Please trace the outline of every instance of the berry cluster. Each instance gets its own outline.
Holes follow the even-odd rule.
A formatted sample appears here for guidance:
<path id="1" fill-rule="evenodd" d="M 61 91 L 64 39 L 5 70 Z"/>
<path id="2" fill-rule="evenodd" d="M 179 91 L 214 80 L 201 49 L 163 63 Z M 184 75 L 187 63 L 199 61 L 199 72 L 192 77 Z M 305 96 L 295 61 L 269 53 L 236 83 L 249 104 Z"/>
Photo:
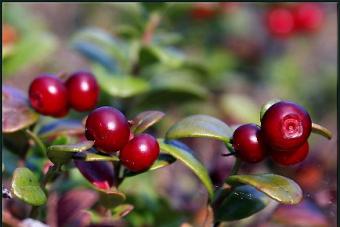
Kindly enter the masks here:
<path id="1" fill-rule="evenodd" d="M 132 172 L 138 172 L 143 171 L 151 167 L 151 166 L 158 157 L 160 151 L 158 142 L 154 137 L 148 134 L 142 134 L 135 136 L 130 132 L 130 126 L 128 121 L 120 111 L 112 107 L 104 106 L 105 107 L 100 107 L 92 111 L 87 117 L 85 125 L 85 135 L 87 139 L 94 140 L 94 145 L 97 149 L 110 154 L 119 151 L 119 157 L 123 165 Z"/>
<path id="2" fill-rule="evenodd" d="M 321 26 L 324 17 L 324 13 L 321 8 L 319 4 L 315 3 L 299 3 L 291 6 L 289 5 L 282 5 L 272 8 L 267 12 L 266 17 L 266 22 L 269 32 L 273 35 L 277 37 L 289 37 L 297 32 L 312 33 L 318 30 Z"/>
<path id="3" fill-rule="evenodd" d="M 78 111 L 88 111 L 93 109 L 96 105 L 99 94 L 99 87 L 95 78 L 90 72 L 79 71 L 74 73 L 64 82 L 59 78 L 57 76 L 45 74 L 38 77 L 33 80 L 29 88 L 29 99 L 32 107 L 38 112 L 44 115 L 55 117 L 62 117 L 66 115 L 71 107 Z"/>
<path id="4" fill-rule="evenodd" d="M 273 160 L 279 164 L 284 165 L 291 165 L 296 164 L 304 160 L 308 154 L 308 142 L 307 140 L 311 132 L 312 126 L 312 122 L 310 116 L 304 108 L 294 103 L 286 101 L 281 101 L 270 106 L 261 119 L 261 128 L 255 124 L 245 124 L 236 129 L 233 135 L 232 143 L 237 156 L 245 162 L 254 163 L 262 161 L 269 154 Z"/>

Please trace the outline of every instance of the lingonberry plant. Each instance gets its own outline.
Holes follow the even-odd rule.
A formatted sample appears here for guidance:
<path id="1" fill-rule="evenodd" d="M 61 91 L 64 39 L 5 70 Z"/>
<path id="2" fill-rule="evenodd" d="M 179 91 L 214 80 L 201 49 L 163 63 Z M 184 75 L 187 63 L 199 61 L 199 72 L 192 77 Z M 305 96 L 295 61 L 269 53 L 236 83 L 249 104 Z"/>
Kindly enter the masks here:
<path id="1" fill-rule="evenodd" d="M 197 195 L 204 203 L 204 220 L 192 226 L 218 226 L 223 222 L 242 220 L 262 211 L 267 205 L 278 203 L 292 205 L 300 203 L 304 195 L 299 185 L 288 177 L 279 175 L 273 170 L 247 172 L 247 167 L 254 167 L 266 164 L 293 170 L 295 164 L 304 164 L 312 145 L 308 140 L 312 132 L 331 139 L 331 131 L 311 121 L 316 119 L 310 107 L 306 108 L 294 101 L 271 99 L 259 111 L 255 105 L 256 120 L 234 127 L 230 126 L 243 121 L 216 118 L 208 114 L 198 114 L 189 108 L 180 114 L 176 111 L 180 104 L 210 96 L 209 92 L 188 72 L 210 76 L 206 85 L 211 87 L 210 81 L 225 68 L 226 55 L 211 56 L 222 62 L 223 67 L 204 66 L 211 58 L 204 59 L 203 63 L 198 63 L 179 52 L 171 43 L 176 38 L 167 33 L 165 38 L 155 32 L 163 18 L 160 10 L 164 5 L 145 4 L 135 27 L 120 28 L 120 36 L 114 37 L 100 30 L 83 30 L 74 36 L 72 47 L 90 60 L 91 70 L 80 70 L 59 74 L 42 74 L 31 81 L 27 93 L 10 86 L 2 86 L 3 122 L 2 130 L 5 135 L 5 146 L 10 148 L 18 157 L 19 161 L 11 176 L 11 183 L 3 191 L 3 197 L 10 201 L 21 201 L 26 205 L 22 210 L 16 207 L 14 202 L 9 206 L 11 210 L 20 210 L 23 216 L 46 222 L 52 226 L 73 226 L 83 221 L 88 225 L 120 226 L 118 221 L 143 209 L 136 205 L 137 201 L 128 188 L 149 192 L 133 184 L 135 179 L 162 168 L 177 168 L 175 163 L 180 163 L 189 169 L 204 187 L 204 192 L 199 191 Z M 273 35 L 287 37 L 298 31 L 314 31 L 322 18 L 311 5 L 297 7 L 291 6 L 270 8 L 267 15 L 267 27 Z M 210 168 L 200 159 L 197 150 L 191 147 L 190 138 L 195 138 L 203 144 L 208 143 L 206 139 L 215 140 L 224 150 L 214 149 L 214 156 L 231 163 L 231 170 L 224 169 L 220 172 L 226 173 L 221 184 L 215 182 Z M 188 8 L 188 15 L 200 20 L 215 19 L 230 6 L 225 3 L 195 4 Z M 234 48 L 238 56 L 252 62 L 259 56 L 256 45 L 251 52 L 243 44 Z M 254 105 L 234 96 L 233 108 Z M 176 121 L 169 109 L 163 106 L 175 106 L 175 115 L 185 116 Z M 61 213 L 57 219 L 50 214 L 50 210 Z M 231 95 L 227 94 L 221 101 L 230 102 Z M 172 178 L 170 184 L 182 184 L 178 179 Z M 157 207 L 153 209 L 152 216 L 158 216 Z M 219 93 L 223 89 L 218 88 L 216 80 L 214 89 Z M 156 128 L 166 121 L 167 128 Z M 199 103 L 198 109 L 204 111 L 210 108 L 202 108 Z M 72 204 L 64 210 L 63 204 Z M 85 192 L 77 187 L 86 187 Z"/>

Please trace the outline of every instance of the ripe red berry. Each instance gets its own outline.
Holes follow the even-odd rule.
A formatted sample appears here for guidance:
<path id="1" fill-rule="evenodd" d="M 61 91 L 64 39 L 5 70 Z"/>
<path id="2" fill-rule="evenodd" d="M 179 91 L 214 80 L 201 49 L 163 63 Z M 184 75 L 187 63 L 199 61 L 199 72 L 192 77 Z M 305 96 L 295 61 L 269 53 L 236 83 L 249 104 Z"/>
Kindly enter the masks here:
<path id="1" fill-rule="evenodd" d="M 297 27 L 300 31 L 309 32 L 313 32 L 319 29 L 320 28 L 324 18 L 324 14 L 319 4 L 315 3 L 301 3 L 296 6 L 296 7 L 294 11 L 294 19 Z"/>
<path id="2" fill-rule="evenodd" d="M 82 72 L 77 72 L 73 74 L 66 80 L 65 84 L 67 88 L 68 98 L 69 103 L 71 107 L 78 111 L 85 111 L 92 110 L 96 105 L 98 99 L 99 91 L 99 87 L 95 78 L 94 75 L 88 72 L 84 72 L 80 71 Z"/>
<path id="3" fill-rule="evenodd" d="M 236 129 L 233 135 L 233 146 L 237 156 L 242 160 L 246 162 L 253 163 L 259 162 L 263 160 L 265 156 L 265 148 L 260 141 L 260 127 L 255 124 L 245 124 Z"/>
<path id="4" fill-rule="evenodd" d="M 153 136 L 146 134 L 141 134 L 137 136 L 130 140 L 127 144 L 120 152 L 119 157 L 124 166 L 131 171 L 136 172 L 140 172 L 145 170 L 151 167 L 154 162 L 158 157 L 160 151 L 158 142 Z"/>
<path id="5" fill-rule="evenodd" d="M 311 128 L 312 122 L 310 117 L 306 110 L 302 107 L 294 103 L 285 101 L 281 101 L 274 104 L 265 112 L 261 121 L 261 126 L 262 138 L 264 142 L 272 148 L 276 150 L 288 150 L 299 147 L 306 142 L 311 132 Z"/>
<path id="6" fill-rule="evenodd" d="M 284 165 L 293 165 L 301 162 L 306 158 L 308 154 L 309 148 L 308 142 L 306 142 L 300 147 L 296 148 L 289 151 L 281 152 L 283 151 L 271 151 L 271 156 L 274 161 L 279 164 Z"/>
<path id="7" fill-rule="evenodd" d="M 295 27 L 293 14 L 289 9 L 279 7 L 281 8 L 274 8 L 267 12 L 266 19 L 267 27 L 270 33 L 275 36 L 280 37 L 287 37 L 293 34 Z"/>
<path id="8" fill-rule="evenodd" d="M 213 17 L 217 14 L 217 5 L 216 3 L 198 2 L 193 4 L 192 15 L 194 19 L 200 20 L 204 20 L 209 19 Z"/>
<path id="9" fill-rule="evenodd" d="M 38 112 L 44 115 L 47 115 L 55 117 L 61 117 L 65 116 L 68 112 L 69 108 L 67 98 L 67 92 L 66 88 L 63 83 L 59 78 L 49 75 L 41 75 L 33 80 L 29 88 L 29 99 L 32 107 Z"/>
<path id="10" fill-rule="evenodd" d="M 85 135 L 87 139 L 95 141 L 94 146 L 100 149 L 105 152 L 110 153 L 120 150 L 125 146 L 129 139 L 130 131 L 127 119 L 125 117 L 120 111 L 112 107 L 105 106 L 96 109 L 91 112 L 88 116 L 86 120 L 85 127 Z"/>

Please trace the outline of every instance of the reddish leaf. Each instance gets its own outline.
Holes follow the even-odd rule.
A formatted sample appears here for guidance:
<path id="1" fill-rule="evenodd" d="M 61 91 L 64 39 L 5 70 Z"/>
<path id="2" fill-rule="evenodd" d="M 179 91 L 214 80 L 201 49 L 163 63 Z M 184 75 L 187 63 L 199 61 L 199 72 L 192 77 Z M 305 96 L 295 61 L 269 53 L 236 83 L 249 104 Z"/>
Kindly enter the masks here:
<path id="1" fill-rule="evenodd" d="M 7 133 L 15 132 L 31 125 L 37 121 L 39 117 L 39 115 L 31 109 L 27 98 L 23 92 L 13 87 L 7 86 L 2 86 L 2 132 Z"/>
<path id="2" fill-rule="evenodd" d="M 114 171 L 113 166 L 111 162 L 100 161 L 92 162 L 87 162 L 78 160 L 74 160 L 74 162 L 76 166 L 83 176 L 92 184 L 97 188 L 99 189 L 106 190 L 110 189 L 113 186 L 114 182 Z"/>

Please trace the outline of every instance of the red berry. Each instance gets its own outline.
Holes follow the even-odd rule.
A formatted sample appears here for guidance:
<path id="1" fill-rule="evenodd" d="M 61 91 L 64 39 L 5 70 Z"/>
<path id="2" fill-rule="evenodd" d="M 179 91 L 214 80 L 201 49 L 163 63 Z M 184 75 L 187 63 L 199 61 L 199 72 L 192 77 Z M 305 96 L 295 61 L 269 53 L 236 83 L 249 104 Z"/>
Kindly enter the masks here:
<path id="1" fill-rule="evenodd" d="M 36 111 L 44 115 L 49 115 L 55 117 L 61 117 L 65 116 L 68 112 L 69 108 L 67 98 L 67 92 L 66 88 L 63 83 L 59 78 L 49 75 L 42 75 L 33 80 L 29 88 L 29 97 L 31 105 Z"/>
<path id="2" fill-rule="evenodd" d="M 201 20 L 209 19 L 216 15 L 217 11 L 217 5 L 216 3 L 198 2 L 193 4 L 192 15 L 194 19 Z"/>
<path id="3" fill-rule="evenodd" d="M 105 106 L 96 109 L 89 114 L 86 120 L 85 127 L 85 135 L 87 139 L 95 141 L 94 145 L 98 148 L 105 152 L 110 153 L 117 151 L 121 149 L 125 146 L 129 139 L 130 131 L 127 119 L 125 117 L 120 111 L 112 107 Z"/>
<path id="4" fill-rule="evenodd" d="M 78 111 L 85 111 L 92 110 L 96 105 L 98 99 L 99 91 L 99 87 L 95 78 L 94 75 L 88 72 L 76 72 L 69 77 L 65 83 L 66 87 L 67 87 L 68 99 L 71 107 Z"/>
<path id="5" fill-rule="evenodd" d="M 286 8 L 275 8 L 273 9 L 272 9 L 267 13 L 266 18 L 267 27 L 270 33 L 275 36 L 280 37 L 286 37 L 291 36 L 295 28 L 293 13 L 288 9 Z"/>
<path id="6" fill-rule="evenodd" d="M 130 140 L 127 144 L 120 152 L 119 157 L 124 166 L 131 171 L 136 172 L 140 172 L 150 168 L 155 161 L 158 157 L 160 151 L 158 142 L 153 136 L 146 134 L 141 134 L 137 136 Z"/>
<path id="7" fill-rule="evenodd" d="M 237 156 L 242 160 L 250 163 L 254 163 L 259 162 L 263 160 L 265 156 L 265 148 L 260 142 L 260 127 L 255 124 L 245 124 L 236 129 L 233 135 L 233 146 L 235 150 Z"/>
<path id="8" fill-rule="evenodd" d="M 271 151 L 271 156 L 274 161 L 279 164 L 284 165 L 293 165 L 301 162 L 306 158 L 308 154 L 309 148 L 308 142 L 305 142 L 302 146 L 289 151 L 284 152 L 280 151 Z"/>
<path id="9" fill-rule="evenodd" d="M 264 114 L 261 120 L 261 124 L 262 138 L 267 145 L 276 150 L 288 150 L 299 147 L 306 142 L 311 132 L 311 126 L 312 122 L 310 117 L 306 110 L 302 107 L 294 103 L 285 101 L 281 101 L 272 105 Z"/>
<path id="10" fill-rule="evenodd" d="M 294 17 L 297 28 L 302 31 L 307 32 L 313 32 L 319 29 L 322 23 L 324 18 L 324 14 L 319 4 L 315 3 L 302 3 L 297 5 L 294 11 Z"/>

